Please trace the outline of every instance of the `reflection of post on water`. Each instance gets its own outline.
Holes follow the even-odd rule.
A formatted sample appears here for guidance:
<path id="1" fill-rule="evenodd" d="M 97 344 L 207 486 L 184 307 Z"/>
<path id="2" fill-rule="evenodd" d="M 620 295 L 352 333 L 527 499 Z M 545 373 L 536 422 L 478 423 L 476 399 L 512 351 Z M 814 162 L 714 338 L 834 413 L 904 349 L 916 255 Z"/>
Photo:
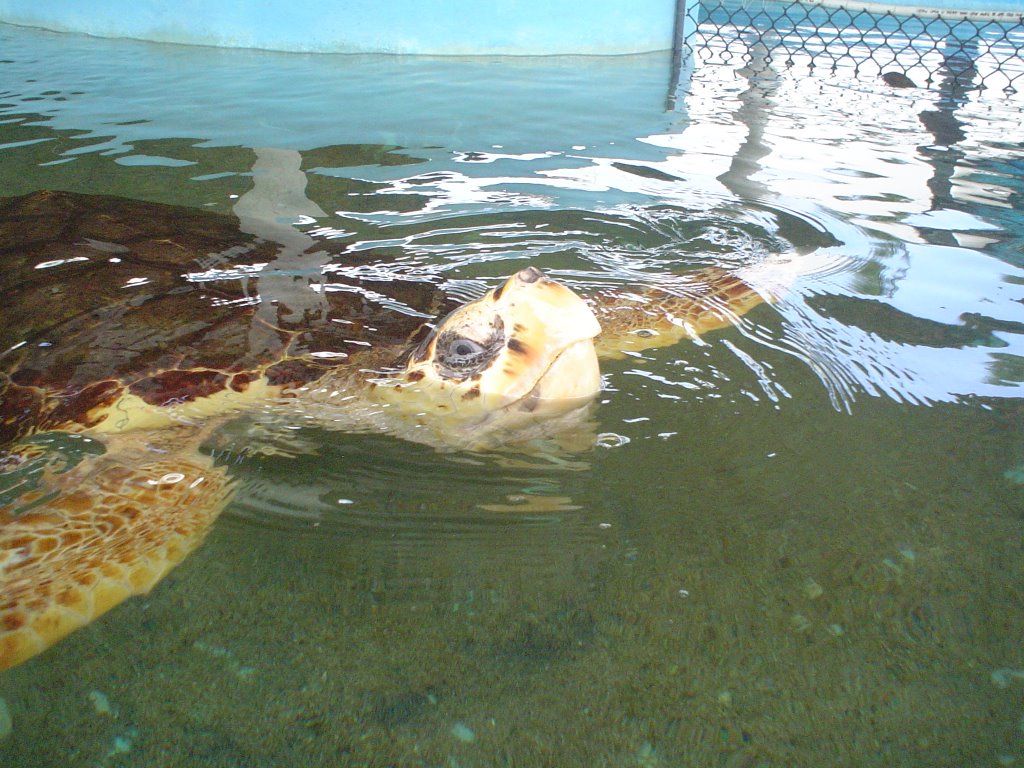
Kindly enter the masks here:
<path id="1" fill-rule="evenodd" d="M 731 114 L 735 122 L 746 129 L 746 133 L 732 155 L 728 169 L 716 178 L 740 200 L 771 204 L 782 196 L 763 181 L 761 175 L 765 168 L 765 160 L 770 157 L 775 149 L 768 135 L 768 128 L 778 109 L 778 93 L 782 84 L 782 77 L 772 63 L 772 50 L 760 38 L 748 48 L 749 60 L 745 66 L 736 71 L 747 83 L 737 96 L 738 106 Z M 803 252 L 836 245 L 840 242 L 826 230 L 811 230 L 801 225 L 798 232 L 789 232 L 794 221 L 789 217 L 780 217 L 778 221 L 778 234 Z"/>
<path id="2" fill-rule="evenodd" d="M 939 83 L 939 98 L 935 110 L 924 110 L 918 114 L 922 125 L 934 138 L 934 145 L 919 148 L 935 170 L 927 184 L 932 196 L 931 210 L 942 210 L 954 202 L 953 181 L 958 163 L 964 158 L 964 152 L 955 146 L 965 139 L 964 124 L 956 115 L 969 101 L 969 92 L 976 89 L 977 69 L 975 65 L 978 55 L 977 29 L 973 24 L 953 26 L 945 40 Z M 961 26 L 971 36 L 963 40 L 957 33 Z M 951 232 L 948 240 L 944 244 L 956 245 Z"/>
<path id="3" fill-rule="evenodd" d="M 732 114 L 736 122 L 746 128 L 746 136 L 734 153 L 728 170 L 717 178 L 727 189 L 741 199 L 768 200 L 774 196 L 769 188 L 754 177 L 763 170 L 761 161 L 773 152 L 765 137 L 765 130 L 775 105 L 774 99 L 780 84 L 780 75 L 771 65 L 770 50 L 759 39 L 749 47 L 750 61 L 737 72 L 748 83 L 738 96 L 739 108 Z"/>
<path id="4" fill-rule="evenodd" d="M 311 284 L 320 282 L 324 252 L 311 250 L 316 240 L 295 227 L 305 217 L 324 217 L 324 211 L 306 196 L 306 175 L 301 169 L 301 154 L 293 149 L 257 148 L 253 168 L 253 187 L 238 199 L 233 207 L 241 231 L 281 246 L 277 254 L 259 273 L 257 319 L 264 321 L 253 323 L 250 333 L 250 341 L 254 348 L 270 348 L 278 343 L 270 328 L 322 310 L 323 292 L 311 289 Z"/>

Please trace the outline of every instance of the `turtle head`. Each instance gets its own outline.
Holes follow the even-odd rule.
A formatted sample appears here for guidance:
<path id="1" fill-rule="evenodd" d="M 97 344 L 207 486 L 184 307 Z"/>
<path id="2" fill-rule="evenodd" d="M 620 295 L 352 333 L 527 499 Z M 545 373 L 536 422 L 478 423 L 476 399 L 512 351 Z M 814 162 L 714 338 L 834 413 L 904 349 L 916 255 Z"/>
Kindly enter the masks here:
<path id="1" fill-rule="evenodd" d="M 411 351 L 397 391 L 425 413 L 432 411 L 477 423 L 488 421 L 500 424 L 498 416 L 523 415 L 533 419 L 568 413 L 590 402 L 600 389 L 601 381 L 593 340 L 601 329 L 590 307 L 568 287 L 545 276 L 539 269 L 528 266 L 479 299 L 459 307 L 438 323 L 432 333 Z"/>

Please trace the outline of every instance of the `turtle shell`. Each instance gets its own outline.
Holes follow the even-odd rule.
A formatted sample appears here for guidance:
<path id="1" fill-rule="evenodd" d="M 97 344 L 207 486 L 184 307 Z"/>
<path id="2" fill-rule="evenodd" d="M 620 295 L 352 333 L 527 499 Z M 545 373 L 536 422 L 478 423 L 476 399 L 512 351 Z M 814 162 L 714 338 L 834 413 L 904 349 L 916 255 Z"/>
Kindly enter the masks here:
<path id="1" fill-rule="evenodd" d="M 274 385 L 298 386 L 321 377 L 326 368 L 347 363 L 349 354 L 368 348 L 402 346 L 422 324 L 422 317 L 446 309 L 437 289 L 429 283 L 408 280 L 332 282 L 322 286 L 312 308 L 293 311 L 283 303 L 260 306 L 260 279 L 265 280 L 283 246 L 241 232 L 236 218 L 205 211 L 112 197 L 47 191 L 0 201 L 0 445 L 33 431 L 56 428 L 77 429 L 92 426 L 126 392 L 157 406 L 194 400 L 230 388 L 240 392 L 261 376 Z M 343 241 L 316 242 L 325 263 L 346 250 Z"/>

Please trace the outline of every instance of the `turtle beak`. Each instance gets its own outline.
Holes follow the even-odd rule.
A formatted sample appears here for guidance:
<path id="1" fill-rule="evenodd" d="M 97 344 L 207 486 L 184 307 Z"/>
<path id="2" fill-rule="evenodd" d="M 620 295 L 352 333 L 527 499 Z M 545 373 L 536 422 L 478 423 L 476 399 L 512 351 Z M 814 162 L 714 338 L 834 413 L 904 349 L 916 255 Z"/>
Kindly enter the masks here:
<path id="1" fill-rule="evenodd" d="M 508 353 L 504 362 L 493 367 L 482 382 L 485 389 L 519 401 L 530 410 L 562 409 L 579 405 L 580 401 L 593 398 L 600 391 L 600 375 L 593 340 L 600 332 L 600 326 L 590 307 L 570 288 L 548 277 L 536 267 L 530 266 L 513 275 L 495 292 L 494 299 L 506 316 L 506 328 L 511 330 L 507 343 Z"/>
<path id="2" fill-rule="evenodd" d="M 520 283 L 529 284 L 537 282 L 539 280 L 548 280 L 541 270 L 531 265 L 514 275 L 512 279 L 517 279 Z"/>

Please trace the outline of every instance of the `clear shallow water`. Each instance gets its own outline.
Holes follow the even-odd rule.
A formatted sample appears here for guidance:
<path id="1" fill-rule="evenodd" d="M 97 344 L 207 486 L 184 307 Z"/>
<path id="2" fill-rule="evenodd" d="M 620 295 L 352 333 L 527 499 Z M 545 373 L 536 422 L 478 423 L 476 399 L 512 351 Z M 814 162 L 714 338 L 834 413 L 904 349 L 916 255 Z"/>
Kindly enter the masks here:
<path id="1" fill-rule="evenodd" d="M 684 103 L 667 113 L 668 55 L 612 60 L 477 61 L 295 56 L 161 47 L 0 29 L 0 186 L 8 195 L 55 187 L 235 212 L 246 228 L 283 244 L 260 284 L 265 299 L 292 291 L 294 274 L 319 283 L 354 275 L 430 280 L 465 298 L 531 261 L 583 290 L 627 291 L 711 264 L 736 270 L 780 300 L 752 311 L 738 329 L 605 365 L 607 389 L 594 416 L 601 443 L 555 459 L 519 453 L 442 453 L 385 436 L 345 434 L 289 423 L 294 457 L 249 455 L 249 422 L 230 427 L 212 449 L 234 466 L 243 488 L 205 544 L 148 597 L 132 601 L 0 680 L 14 730 L 0 746 L 0 765 L 1012 765 L 1024 762 L 1021 573 L 1024 435 L 1024 136 L 1020 98 L 986 91 L 890 90 L 881 81 L 720 67 L 697 68 Z M 344 241 L 347 250 L 326 260 L 317 243 Z"/>

